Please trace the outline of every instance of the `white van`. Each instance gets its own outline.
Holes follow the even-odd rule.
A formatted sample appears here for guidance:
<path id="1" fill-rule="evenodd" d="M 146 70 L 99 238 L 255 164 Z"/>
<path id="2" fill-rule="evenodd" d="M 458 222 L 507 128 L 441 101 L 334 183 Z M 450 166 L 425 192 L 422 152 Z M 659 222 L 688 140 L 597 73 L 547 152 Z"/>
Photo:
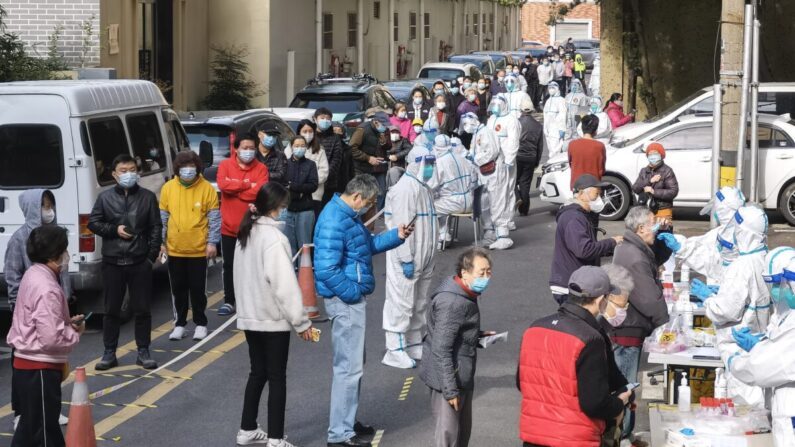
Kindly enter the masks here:
<path id="1" fill-rule="evenodd" d="M 176 113 L 170 108 L 155 84 L 140 80 L 95 80 L 91 81 L 41 81 L 0 83 L 0 262 L 4 259 L 6 248 L 11 236 L 25 221 L 18 203 L 19 195 L 27 189 L 44 188 L 53 191 L 56 201 L 57 222 L 69 230 L 70 277 L 82 311 L 102 312 L 101 239 L 87 229 L 89 215 L 99 193 L 115 184 L 110 172 L 112 160 L 120 154 L 129 154 L 137 160 L 141 176 L 140 185 L 158 194 L 162 186 L 172 175 L 172 160 L 178 151 L 190 150 L 187 138 Z M 7 294 L 2 265 L 0 265 L 0 307 L 8 309 Z"/>

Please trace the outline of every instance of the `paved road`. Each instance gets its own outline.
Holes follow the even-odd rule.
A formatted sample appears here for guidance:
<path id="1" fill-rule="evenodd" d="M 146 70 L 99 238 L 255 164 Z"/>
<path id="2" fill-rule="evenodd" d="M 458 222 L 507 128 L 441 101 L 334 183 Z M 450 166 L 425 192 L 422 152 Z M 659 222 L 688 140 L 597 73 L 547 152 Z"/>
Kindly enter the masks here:
<path id="1" fill-rule="evenodd" d="M 233 323 L 199 349 L 160 372 L 160 377 L 143 379 L 95 400 L 94 417 L 101 446 L 232 446 L 239 421 L 248 366 L 245 340 Z M 479 353 L 474 410 L 473 446 L 518 446 L 517 423 L 520 398 L 515 386 L 515 368 L 521 334 L 530 322 L 555 310 L 547 285 L 555 224 L 547 208 L 537 208 L 532 216 L 517 219 L 518 230 L 511 234 L 516 243 L 513 249 L 494 254 L 494 277 L 490 287 L 480 300 L 483 330 L 509 331 L 509 343 L 495 345 Z M 432 423 L 427 389 L 418 378 L 416 370 L 398 370 L 381 365 L 383 334 L 380 327 L 383 300 L 384 256 L 374 259 L 379 288 L 368 300 L 367 355 L 359 417 L 380 429 L 380 446 L 427 446 L 432 440 Z M 320 323 L 323 334 L 320 344 L 311 344 L 292 337 L 288 374 L 287 437 L 298 446 L 324 446 L 328 415 L 331 362 L 328 323 Z M 165 273 L 160 271 L 156 276 L 153 342 L 154 356 L 162 365 L 195 344 L 189 339 L 174 343 L 166 338 L 170 329 L 171 310 Z M 112 376 L 93 376 L 89 378 L 89 388 L 93 391 L 120 384 L 145 372 L 134 365 L 134 354 L 120 352 L 122 367 L 111 371 Z M 0 406 L 0 446 L 8 445 L 11 420 L 7 403 L 10 395 L 9 361 L 0 356 Z M 469 224 L 462 221 L 460 242 L 437 257 L 436 281 L 452 272 L 456 257 L 472 241 Z M 73 366 L 91 364 L 101 355 L 101 333 L 89 331 L 71 358 Z M 216 329 L 229 320 L 215 314 L 221 298 L 220 293 L 211 293 L 210 330 Z M 705 229 L 706 221 L 681 221 L 681 226 L 688 234 Z M 208 283 L 211 292 L 220 289 L 220 268 L 212 267 Z M 787 228 L 779 227 L 770 246 L 778 245 L 790 238 Z M 623 232 L 621 223 L 604 223 L 609 235 Z M 133 340 L 132 328 L 129 323 L 122 330 L 122 344 Z M 266 397 L 262 400 L 260 422 L 266 424 Z M 71 384 L 64 385 L 64 401 L 71 397 Z M 639 430 L 647 429 L 647 421 L 641 416 Z"/>

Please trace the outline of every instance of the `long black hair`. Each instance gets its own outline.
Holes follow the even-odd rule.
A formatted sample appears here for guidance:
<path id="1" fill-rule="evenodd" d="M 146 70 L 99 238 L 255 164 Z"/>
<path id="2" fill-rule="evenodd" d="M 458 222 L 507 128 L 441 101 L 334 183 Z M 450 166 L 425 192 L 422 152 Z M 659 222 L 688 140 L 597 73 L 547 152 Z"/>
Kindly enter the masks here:
<path id="1" fill-rule="evenodd" d="M 255 212 L 250 208 L 245 213 L 238 230 L 238 239 L 242 247 L 245 248 L 249 238 L 255 220 L 262 216 L 269 216 L 271 212 L 287 205 L 289 201 L 289 194 L 286 188 L 280 184 L 275 182 L 269 182 L 259 189 L 254 202 Z"/>
<path id="2" fill-rule="evenodd" d="M 607 109 L 610 104 L 623 97 L 624 96 L 620 93 L 616 93 L 618 92 L 612 94 L 606 103 L 603 109 L 604 112 Z"/>
<path id="3" fill-rule="evenodd" d="M 296 127 L 296 136 L 301 136 L 301 129 L 308 125 L 312 130 L 314 135 L 311 143 L 307 142 L 307 144 L 311 149 L 312 153 L 315 154 L 320 150 L 320 146 L 317 127 L 314 121 L 306 119 L 302 119 Z"/>

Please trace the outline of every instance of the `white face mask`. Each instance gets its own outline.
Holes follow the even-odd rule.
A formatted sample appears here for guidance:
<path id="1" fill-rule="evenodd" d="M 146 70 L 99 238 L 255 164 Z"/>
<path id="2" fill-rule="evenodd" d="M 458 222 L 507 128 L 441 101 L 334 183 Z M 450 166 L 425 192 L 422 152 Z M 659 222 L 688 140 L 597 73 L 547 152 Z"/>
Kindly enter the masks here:
<path id="1" fill-rule="evenodd" d="M 423 130 L 422 126 L 414 126 L 413 128 L 415 133 L 417 134 L 421 134 Z"/>
<path id="2" fill-rule="evenodd" d="M 405 111 L 401 111 L 396 115 L 401 119 L 406 119 L 407 117 L 407 112 Z"/>
<path id="3" fill-rule="evenodd" d="M 392 142 L 396 142 L 400 140 L 401 135 L 397 133 L 391 133 L 390 136 L 390 138 Z"/>
<path id="4" fill-rule="evenodd" d="M 68 252 L 64 252 L 59 262 L 59 272 L 68 271 L 68 269 L 70 258 Z"/>
<path id="5" fill-rule="evenodd" d="M 47 224 L 48 224 L 52 223 L 55 219 L 55 210 L 53 209 L 46 209 L 42 208 L 41 213 L 41 217 L 42 223 Z"/>
<path id="6" fill-rule="evenodd" d="M 314 135 L 314 133 L 312 132 L 304 132 L 306 133 L 302 133 L 301 135 L 305 140 L 308 144 L 312 142 Z"/>
<path id="7" fill-rule="evenodd" d="M 601 196 L 598 196 L 595 200 L 591 200 L 589 203 L 591 211 L 597 213 L 601 213 L 605 206 L 605 204 Z"/>
<path id="8" fill-rule="evenodd" d="M 446 108 L 446 103 L 442 102 L 437 102 L 436 105 L 437 109 L 440 110 L 444 110 L 445 106 Z"/>

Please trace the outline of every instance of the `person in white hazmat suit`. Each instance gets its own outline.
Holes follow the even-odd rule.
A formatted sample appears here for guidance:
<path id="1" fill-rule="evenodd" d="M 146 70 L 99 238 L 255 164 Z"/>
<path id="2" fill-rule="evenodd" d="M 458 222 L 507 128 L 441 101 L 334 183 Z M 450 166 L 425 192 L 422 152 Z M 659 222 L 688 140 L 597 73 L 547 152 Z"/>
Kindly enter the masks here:
<path id="1" fill-rule="evenodd" d="M 765 257 L 767 253 L 767 234 L 768 224 L 767 217 L 762 209 L 754 204 L 741 207 L 735 214 L 731 222 L 724 230 L 720 238 L 737 249 L 738 257 L 726 269 L 720 288 L 715 295 L 707 298 L 704 303 L 706 315 L 716 327 L 717 343 L 723 362 L 727 363 L 728 359 L 741 350 L 732 334 L 732 329 L 747 328 L 753 333 L 763 332 L 768 325 L 770 310 L 770 294 L 762 276 L 765 270 Z M 764 397 L 760 387 L 747 385 L 734 378 L 731 373 L 727 373 L 728 396 L 738 402 L 762 408 L 764 404 Z"/>
<path id="2" fill-rule="evenodd" d="M 601 53 L 597 52 L 593 63 L 593 67 L 590 78 L 588 84 L 588 90 L 592 96 L 600 96 L 600 74 L 601 70 L 600 67 L 601 65 L 600 54 Z"/>
<path id="3" fill-rule="evenodd" d="M 495 227 L 497 240 L 488 247 L 491 249 L 508 249 L 514 244 L 509 235 L 510 230 L 515 228 L 513 219 L 516 196 L 515 188 L 516 182 L 516 159 L 521 131 L 521 126 L 518 120 L 509 112 L 507 103 L 502 96 L 497 96 L 490 102 L 489 109 L 491 114 L 485 126 L 496 134 L 499 150 L 495 162 L 495 169 L 493 173 L 481 177 L 481 183 L 485 184 L 489 192 L 489 201 L 491 216 Z"/>
<path id="4" fill-rule="evenodd" d="M 505 97 L 510 112 L 517 120 L 521 115 L 522 111 L 521 106 L 524 101 L 529 101 L 532 105 L 532 101 L 531 99 L 524 89 L 522 89 L 517 76 L 512 74 L 510 75 L 506 75 L 504 82 L 506 89 L 506 93 L 500 93 L 500 95 Z"/>
<path id="5" fill-rule="evenodd" d="M 560 90 L 557 82 L 550 82 L 548 88 L 549 97 L 544 107 L 543 118 L 543 123 L 545 139 L 549 156 L 551 158 L 563 151 L 563 145 L 565 138 L 566 131 L 567 113 L 566 102 L 564 98 L 560 96 Z"/>
<path id="6" fill-rule="evenodd" d="M 795 365 L 795 250 L 791 247 L 779 247 L 768 254 L 765 264 L 769 267 L 764 278 L 770 292 L 774 310 L 765 334 L 754 334 L 738 331 L 738 342 L 744 350 L 733 355 L 727 362 L 728 370 L 736 379 L 748 385 L 760 386 L 764 388 L 768 399 L 772 416 L 772 431 L 775 447 L 788 447 L 795 446 Z"/>
<path id="7" fill-rule="evenodd" d="M 434 207 L 439 218 L 439 241 L 452 241 L 446 223 L 446 219 L 450 214 L 471 212 L 473 203 L 473 192 L 477 183 L 477 172 L 473 164 L 466 159 L 452 147 L 452 139 L 444 135 L 438 135 L 435 140 L 434 149 L 436 160 L 435 174 L 438 185 L 435 191 Z"/>
<path id="8" fill-rule="evenodd" d="M 500 154 L 499 140 L 495 131 L 484 124 L 479 124 L 473 135 L 468 157 L 473 163 L 478 171 L 478 184 L 483 186 L 481 193 L 481 214 L 482 242 L 483 246 L 489 246 L 497 240 L 495 223 L 492 219 L 492 213 L 489 184 L 490 177 L 494 177 L 492 189 L 496 190 L 499 182 L 497 171 L 497 160 Z"/>
<path id="9" fill-rule="evenodd" d="M 607 145 L 612 135 L 612 127 L 611 122 L 607 114 L 602 109 L 601 102 L 602 104 L 602 98 L 598 96 L 594 96 L 589 99 L 589 113 L 597 117 L 599 121 L 596 135 L 592 135 L 593 138 L 602 142 Z M 581 123 L 577 127 L 577 133 L 580 137 L 584 136 Z"/>
<path id="10" fill-rule="evenodd" d="M 583 91 L 582 85 L 579 79 L 573 78 L 571 82 L 570 92 L 565 96 L 567 111 L 566 134 L 566 139 L 571 139 L 575 137 L 580 118 L 590 112 L 589 99 Z"/>
<path id="11" fill-rule="evenodd" d="M 432 277 L 437 233 L 437 220 L 432 191 L 427 182 L 434 176 L 436 157 L 431 154 L 422 154 L 422 148 L 415 148 L 411 152 L 420 154 L 414 158 L 407 158 L 409 162 L 404 175 L 387 193 L 385 204 L 385 224 L 388 229 L 396 228 L 401 224 L 410 224 L 413 220 L 414 232 L 398 249 L 388 251 L 386 258 L 386 289 L 383 313 L 383 324 L 387 351 L 381 363 L 398 368 L 414 368 L 422 355 L 422 342 L 426 325 L 426 310 Z"/>
<path id="12" fill-rule="evenodd" d="M 734 247 L 729 248 L 725 241 L 721 245 L 719 238 L 733 218 L 737 210 L 745 204 L 745 197 L 739 189 L 732 187 L 725 186 L 718 191 L 708 205 L 701 210 L 701 214 L 711 214 L 717 223 L 717 227 L 700 236 L 691 237 L 680 243 L 671 233 L 662 233 L 658 236 L 674 253 L 676 258 L 680 260 L 692 270 L 706 276 L 708 284 L 720 284 L 726 268 L 737 255 Z"/>

